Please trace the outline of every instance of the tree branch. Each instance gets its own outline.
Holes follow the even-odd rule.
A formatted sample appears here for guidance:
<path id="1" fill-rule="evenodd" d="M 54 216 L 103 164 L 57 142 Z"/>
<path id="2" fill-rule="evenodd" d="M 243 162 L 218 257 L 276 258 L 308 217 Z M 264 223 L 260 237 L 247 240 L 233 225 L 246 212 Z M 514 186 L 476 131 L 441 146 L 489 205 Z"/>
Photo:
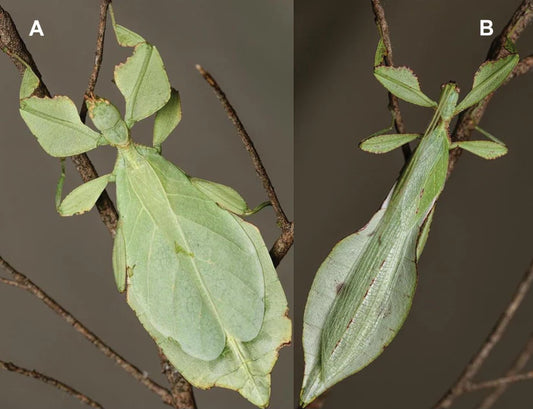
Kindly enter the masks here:
<path id="1" fill-rule="evenodd" d="M 190 383 L 186 381 L 184 377 L 176 370 L 161 350 L 159 352 L 163 373 L 167 378 L 171 386 L 171 391 L 173 399 L 172 404 L 176 409 L 196 409 L 197 407 L 192 387 Z"/>
<path id="2" fill-rule="evenodd" d="M 518 374 L 522 370 L 533 355 L 533 333 L 526 344 L 509 369 L 504 376 L 508 377 Z M 485 398 L 480 404 L 477 409 L 490 409 L 503 393 L 506 391 L 509 384 L 502 384 L 498 386 L 488 395 Z"/>
<path id="3" fill-rule="evenodd" d="M 133 377 L 161 398 L 166 404 L 171 404 L 172 397 L 169 391 L 145 375 L 145 373 L 129 362 L 106 344 L 95 334 L 58 303 L 25 275 L 14 269 L 7 261 L 0 257 L 0 267 L 12 276 L 13 279 L 0 278 L 1 283 L 25 290 L 40 300 L 75 329 L 79 333 L 90 342 L 106 356 L 112 360 Z"/>
<path id="4" fill-rule="evenodd" d="M 463 371 L 461 375 L 453 385 L 434 407 L 434 409 L 442 409 L 450 407 L 457 397 L 467 392 L 473 378 L 479 371 L 485 361 L 489 356 L 496 344 L 500 341 L 508 326 L 522 302 L 526 294 L 533 283 L 533 261 L 528 270 L 521 281 L 512 299 L 500 317 L 495 326 L 478 352 L 470 361 Z"/>
<path id="5" fill-rule="evenodd" d="M 385 16 L 385 12 L 381 4 L 380 0 L 372 0 L 372 7 L 375 18 L 375 20 L 386 50 L 384 61 L 386 66 L 394 66 L 392 47 L 388 24 Z M 388 98 L 389 102 L 388 106 L 393 118 L 395 130 L 399 133 L 405 133 L 406 131 L 402 116 L 400 111 L 398 98 L 388 91 Z M 402 150 L 405 161 L 407 161 L 411 154 L 411 149 L 409 143 L 402 145 Z"/>
<path id="6" fill-rule="evenodd" d="M 494 60 L 504 56 L 510 52 L 504 47 L 508 40 L 515 44 L 521 34 L 531 21 L 533 17 L 533 0 L 523 0 L 523 1 L 499 36 L 493 41 L 489 50 L 486 60 Z M 473 130 L 479 124 L 494 93 L 491 93 L 475 106 L 461 113 L 452 135 L 452 141 L 460 141 L 469 139 Z M 449 176 L 462 152 L 461 148 L 457 148 L 451 151 L 448 169 L 448 176 Z M 521 67 L 523 68 L 530 64 L 528 57 L 523 61 L 528 61 Z"/>
<path id="7" fill-rule="evenodd" d="M 0 368 L 15 373 L 38 380 L 54 387 L 76 398 L 83 403 L 93 408 L 104 409 L 100 404 L 84 394 L 56 379 L 43 374 L 34 370 L 30 370 L 16 365 L 11 362 L 0 360 Z"/>
<path id="8" fill-rule="evenodd" d="M 255 147 L 252 140 L 246 130 L 234 108 L 219 85 L 210 73 L 203 69 L 200 65 L 196 65 L 196 68 L 211 87 L 224 108 L 229 118 L 236 128 L 239 135 L 244 145 L 250 156 L 255 169 L 261 181 L 276 215 L 277 223 L 282 232 L 280 236 L 276 241 L 270 252 L 273 263 L 276 267 L 292 246 L 294 239 L 294 228 L 293 223 L 289 221 L 280 203 L 269 176 Z"/>
<path id="9" fill-rule="evenodd" d="M 505 82 L 506 83 L 513 79 L 517 77 L 525 74 L 529 72 L 533 67 L 533 55 L 529 55 L 521 60 L 519 62 L 511 74 Z"/>

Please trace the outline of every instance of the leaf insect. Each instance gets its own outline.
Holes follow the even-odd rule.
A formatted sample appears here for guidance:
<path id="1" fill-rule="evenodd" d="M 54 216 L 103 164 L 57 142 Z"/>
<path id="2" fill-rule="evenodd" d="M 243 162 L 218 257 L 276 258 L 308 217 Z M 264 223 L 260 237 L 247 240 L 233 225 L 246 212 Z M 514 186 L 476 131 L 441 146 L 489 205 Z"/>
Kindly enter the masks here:
<path id="1" fill-rule="evenodd" d="M 514 53 L 495 61 L 489 61 L 480 66 L 474 78 L 472 90 L 458 103 L 459 89 L 454 82 L 443 84 L 438 102 L 433 101 L 422 92 L 417 78 L 408 67 L 390 67 L 383 64 L 384 48 L 381 41 L 376 54 L 374 75 L 387 90 L 401 99 L 414 104 L 435 109 L 434 114 L 424 134 L 392 134 L 382 131 L 362 141 L 360 147 L 367 152 L 378 153 L 388 152 L 418 138 L 420 142 L 381 207 L 364 228 L 340 241 L 333 249 L 319 268 L 309 294 L 304 316 L 303 342 L 305 359 L 305 371 L 300 402 L 304 407 L 338 382 L 364 368 L 380 355 L 402 326 L 410 309 L 417 281 L 417 262 L 425 244 L 430 227 L 436 202 L 445 185 L 450 150 L 459 147 L 486 159 L 493 159 L 506 154 L 507 149 L 502 142 L 492 137 L 488 140 L 451 142 L 449 135 L 450 122 L 454 116 L 477 103 L 500 86 L 518 62 L 518 55 Z"/>
<path id="2" fill-rule="evenodd" d="M 68 97 L 40 98 L 31 95 L 40 82 L 28 66 L 22 79 L 20 110 L 22 117 L 45 151 L 53 157 L 65 157 L 89 151 L 101 145 L 110 145 L 117 148 L 118 155 L 113 171 L 77 187 L 61 202 L 64 170 L 58 186 L 56 209 L 63 216 L 83 213 L 91 209 L 109 182 L 116 182 L 119 219 L 113 249 L 113 268 L 118 291 L 126 291 L 127 301 L 143 325 L 159 345 L 172 363 L 193 385 L 202 388 L 220 386 L 236 390 L 258 407 L 268 406 L 270 391 L 270 373 L 277 358 L 278 350 L 290 341 L 291 325 L 286 315 L 287 301 L 261 235 L 256 228 L 239 217 L 259 211 L 264 204 L 252 210 L 234 189 L 217 183 L 191 177 L 161 156 L 161 145 L 181 120 L 181 104 L 178 92 L 171 88 L 158 50 L 137 34 L 117 24 L 111 8 L 114 29 L 119 45 L 133 48 L 133 55 L 115 68 L 114 79 L 126 102 L 124 118 L 109 100 L 92 95 L 86 100 L 89 115 L 98 132 L 81 122 L 74 104 Z M 137 122 L 155 113 L 152 148 L 132 142 L 130 131 Z"/>

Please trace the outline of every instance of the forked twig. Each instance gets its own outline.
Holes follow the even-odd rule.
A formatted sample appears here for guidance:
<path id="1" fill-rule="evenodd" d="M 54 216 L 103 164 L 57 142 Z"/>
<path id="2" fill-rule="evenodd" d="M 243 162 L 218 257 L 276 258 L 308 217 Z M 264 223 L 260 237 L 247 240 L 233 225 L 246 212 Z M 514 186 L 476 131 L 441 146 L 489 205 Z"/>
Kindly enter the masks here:
<path id="1" fill-rule="evenodd" d="M 504 376 L 512 376 L 518 374 L 522 370 L 533 355 L 533 333 L 526 344 L 513 363 L 509 369 Z M 496 387 L 490 394 L 486 396 L 480 404 L 477 409 L 488 409 L 492 407 L 502 394 L 506 391 L 509 384 L 503 384 Z"/>
<path id="2" fill-rule="evenodd" d="M 493 329 L 480 349 L 467 365 L 461 375 L 454 384 L 442 398 L 437 403 L 433 409 L 442 409 L 450 407 L 456 398 L 468 391 L 474 377 L 479 371 L 497 343 L 499 342 L 527 293 L 533 283 L 533 261 L 520 283 L 514 295 Z"/>
<path id="3" fill-rule="evenodd" d="M 269 176 L 255 147 L 253 142 L 240 119 L 236 111 L 219 85 L 210 73 L 203 69 L 200 65 L 196 65 L 196 68 L 211 87 L 224 108 L 229 118 L 236 128 L 239 135 L 244 145 L 250 156 L 255 169 L 261 181 L 276 215 L 277 223 L 283 232 L 274 244 L 270 252 L 271 257 L 275 266 L 277 266 L 281 260 L 287 253 L 291 247 L 294 241 L 294 225 L 287 217 L 281 205 Z"/>
<path id="4" fill-rule="evenodd" d="M 0 368 L 4 369 L 8 371 L 32 378 L 44 383 L 52 386 L 74 397 L 83 403 L 93 408 L 104 409 L 103 406 L 89 397 L 64 383 L 56 379 L 43 374 L 35 370 L 30 370 L 19 366 L 11 362 L 0 360 Z"/>
<path id="5" fill-rule="evenodd" d="M 145 373 L 129 362 L 101 340 L 101 339 L 46 293 L 37 285 L 31 281 L 28 277 L 11 266 L 7 261 L 0 257 L 0 267 L 11 275 L 12 279 L 0 277 L 1 283 L 22 289 L 28 292 L 40 300 L 47 306 L 75 329 L 79 333 L 90 342 L 106 356 L 111 359 L 124 370 L 161 398 L 166 404 L 171 404 L 172 398 L 170 391 L 169 391 L 145 375 Z"/>

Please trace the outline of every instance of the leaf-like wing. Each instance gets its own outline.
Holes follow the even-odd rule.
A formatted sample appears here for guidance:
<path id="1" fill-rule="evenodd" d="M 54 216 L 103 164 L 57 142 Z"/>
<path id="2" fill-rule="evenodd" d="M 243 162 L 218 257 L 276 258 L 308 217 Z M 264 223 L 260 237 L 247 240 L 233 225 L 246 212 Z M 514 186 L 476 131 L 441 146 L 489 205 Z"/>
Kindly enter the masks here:
<path id="1" fill-rule="evenodd" d="M 117 200 L 126 248 L 127 267 L 130 271 L 127 287 L 128 301 L 143 322 L 149 321 L 158 332 L 178 342 L 185 352 L 197 358 L 209 361 L 218 358 L 230 338 L 248 342 L 258 335 L 264 315 L 264 286 L 262 268 L 255 245 L 232 214 L 222 209 L 193 185 L 184 173 L 153 150 L 133 145 L 130 150 L 122 150 L 115 169 L 117 188 Z"/>
<path id="2" fill-rule="evenodd" d="M 287 314 L 287 301 L 265 245 L 257 228 L 235 216 L 232 216 L 249 236 L 257 250 L 264 275 L 265 289 L 265 314 L 262 327 L 259 333 L 252 341 L 246 342 L 239 341 L 232 337 L 228 337 L 225 349 L 217 359 L 208 362 L 195 358 L 184 352 L 178 343 L 158 333 L 144 315 L 139 316 L 140 320 L 152 335 L 167 357 L 185 378 L 196 387 L 207 389 L 215 386 L 235 390 L 255 405 L 261 407 L 265 407 L 269 404 L 270 392 L 270 374 L 278 356 L 279 349 L 290 342 L 291 332 L 291 324 Z"/>
<path id="3" fill-rule="evenodd" d="M 201 191 L 222 207 L 238 215 L 246 215 L 250 210 L 246 202 L 236 190 L 228 186 L 199 178 L 191 178 L 191 182 Z"/>
<path id="4" fill-rule="evenodd" d="M 72 192 L 68 194 L 58 207 L 58 212 L 63 216 L 71 216 L 75 214 L 81 214 L 90 210 L 95 204 L 97 200 L 114 175 L 108 174 L 89 181 L 75 188 Z"/>
<path id="5" fill-rule="evenodd" d="M 414 104 L 427 107 L 436 107 L 437 103 L 425 95 L 421 90 L 418 79 L 411 69 L 404 67 L 397 67 L 379 66 L 374 69 L 374 74 L 377 79 L 386 89 L 399 98 Z"/>
<path id="6" fill-rule="evenodd" d="M 303 342 L 305 355 L 305 375 L 301 395 L 302 406 L 307 405 L 336 383 L 362 369 L 379 356 L 396 335 L 404 323 L 411 305 L 417 281 L 416 262 L 416 248 L 421 229 L 444 186 L 448 162 L 449 143 L 445 127 L 442 123 L 422 139 L 385 203 L 365 228 L 341 241 L 333 250 L 318 270 L 309 295 L 304 316 Z"/>
<path id="7" fill-rule="evenodd" d="M 46 152 L 50 155 L 56 157 L 63 157 L 70 156 L 86 152 L 97 147 L 100 135 L 81 122 L 76 106 L 68 97 L 62 96 L 57 96 L 53 98 L 42 98 L 34 97 L 22 99 L 20 103 L 20 112 L 23 119 L 32 133 L 37 137 L 38 141 Z"/>
<path id="8" fill-rule="evenodd" d="M 360 148 L 366 152 L 375 153 L 384 153 L 389 152 L 407 143 L 408 143 L 421 136 L 420 134 L 384 134 L 380 135 L 374 136 L 368 138 L 364 140 L 360 143 Z"/>
<path id="9" fill-rule="evenodd" d="M 110 4 L 109 9 L 111 16 L 113 28 L 118 42 L 121 46 L 126 47 L 133 47 L 140 43 L 145 42 L 144 38 L 132 31 L 123 26 L 116 23 L 114 12 L 112 5 Z"/>
<path id="10" fill-rule="evenodd" d="M 40 82 L 39 78 L 37 76 L 29 66 L 26 66 L 22 80 L 19 95 L 20 99 L 29 98 L 33 93 L 38 86 Z"/>
<path id="11" fill-rule="evenodd" d="M 127 259 L 126 261 L 126 249 L 124 237 L 122 230 L 122 223 L 123 222 L 119 221 L 117 227 L 116 233 L 114 241 L 112 257 L 113 268 L 115 280 L 119 292 L 125 291 L 126 287 Z"/>
<path id="12" fill-rule="evenodd" d="M 508 151 L 507 147 L 503 144 L 491 141 L 479 140 L 474 141 L 464 141 L 456 142 L 455 145 L 485 159 L 495 159 L 505 155 Z"/>
<path id="13" fill-rule="evenodd" d="M 114 76 L 116 84 L 126 100 L 126 107 L 125 120 L 130 129 L 134 123 L 147 117 L 155 113 L 165 105 L 170 97 L 170 84 L 162 60 L 158 51 L 155 46 L 147 43 L 140 43 L 135 48 L 133 55 L 124 62 L 115 68 Z"/>
<path id="14" fill-rule="evenodd" d="M 455 114 L 456 114 L 479 102 L 489 94 L 497 89 L 507 78 L 519 61 L 519 56 L 516 54 L 512 54 L 508 56 L 494 61 L 487 61 L 480 66 L 474 77 L 473 88 L 458 105 L 455 110 Z"/>
<path id="15" fill-rule="evenodd" d="M 153 146 L 157 147 L 162 144 L 179 123 L 181 121 L 182 113 L 180 97 L 178 91 L 172 88 L 170 97 L 166 105 L 157 112 L 154 122 L 153 137 Z"/>
<path id="16" fill-rule="evenodd" d="M 305 373 L 300 402 L 305 406 L 341 380 L 362 369 L 374 360 L 392 340 L 401 326 L 409 310 L 416 285 L 415 247 L 417 234 L 412 235 L 402 252 L 401 263 L 396 268 L 396 273 L 387 277 L 368 277 L 368 280 L 360 279 L 362 285 L 348 294 L 342 294 L 355 261 L 364 250 L 375 231 L 376 226 L 385 212 L 382 208 L 372 219 L 364 229 L 344 239 L 337 244 L 318 271 L 309 295 L 304 317 L 304 329 L 303 342 L 305 354 Z M 345 297 L 346 302 L 355 303 L 360 302 L 359 311 L 356 318 L 357 323 L 351 323 L 352 327 L 350 342 L 341 341 L 335 352 L 340 355 L 347 355 L 351 358 L 339 366 L 337 361 L 323 362 L 324 346 L 324 331 L 326 331 L 328 314 L 338 296 Z M 375 293 L 391 294 L 387 297 L 381 297 Z M 375 301 L 366 303 L 370 298 Z"/>

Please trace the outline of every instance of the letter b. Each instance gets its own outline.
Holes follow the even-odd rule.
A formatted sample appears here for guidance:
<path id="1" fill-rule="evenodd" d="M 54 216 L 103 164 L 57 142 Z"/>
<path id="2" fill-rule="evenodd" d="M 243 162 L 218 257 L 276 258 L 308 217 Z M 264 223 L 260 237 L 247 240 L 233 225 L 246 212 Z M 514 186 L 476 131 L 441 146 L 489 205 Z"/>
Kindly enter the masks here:
<path id="1" fill-rule="evenodd" d="M 480 20 L 480 36 L 490 36 L 494 33 L 493 24 L 492 20 L 489 20 L 484 19 Z"/>

